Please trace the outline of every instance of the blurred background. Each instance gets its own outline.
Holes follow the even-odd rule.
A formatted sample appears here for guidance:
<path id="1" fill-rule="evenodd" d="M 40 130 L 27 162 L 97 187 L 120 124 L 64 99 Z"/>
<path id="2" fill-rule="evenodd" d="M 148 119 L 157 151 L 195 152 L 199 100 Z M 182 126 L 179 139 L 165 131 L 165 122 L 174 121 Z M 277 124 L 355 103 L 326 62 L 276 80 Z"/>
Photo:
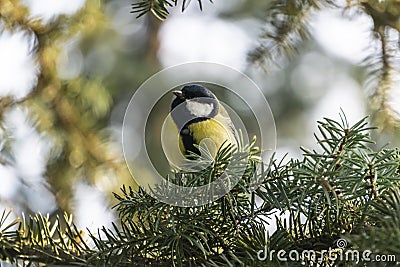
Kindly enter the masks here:
<path id="1" fill-rule="evenodd" d="M 124 114 L 130 98 L 141 83 L 159 70 L 177 64 L 194 61 L 207 61 L 225 64 L 250 76 L 262 90 L 271 107 L 277 126 L 277 154 L 279 159 L 288 153 L 290 157 L 301 157 L 299 146 L 316 147 L 313 134 L 317 129 L 317 120 L 327 117 L 338 119 L 341 108 L 351 124 L 366 116 L 372 114 L 371 121 L 380 128 L 373 133 L 378 146 L 399 146 L 400 94 L 398 84 L 389 88 L 385 96 L 388 112 L 375 113 L 380 108 L 370 99 L 373 92 L 364 85 L 368 75 L 363 63 L 370 54 L 380 50 L 371 30 L 374 26 L 371 17 L 361 13 L 346 19 L 338 10 L 326 9 L 312 14 L 310 21 L 311 39 L 303 44 L 299 53 L 283 63 L 280 68 L 272 67 L 262 68 L 251 60 L 249 54 L 262 44 L 266 13 L 270 1 L 242 0 L 218 1 L 213 4 L 203 0 L 203 11 L 194 0 L 182 14 L 180 8 L 172 8 L 168 19 L 161 21 L 150 14 L 138 18 L 130 12 L 132 0 L 101 1 L 97 0 L 31 0 L 15 1 L 3 0 L 0 6 L 0 141 L 0 210 L 13 209 L 15 214 L 41 212 L 54 216 L 65 211 L 73 213 L 78 227 L 93 229 L 103 226 L 109 227 L 115 215 L 110 208 L 113 204 L 112 192 L 118 192 L 122 184 L 136 186 L 124 162 L 121 143 L 121 133 Z M 135 145 L 135 129 L 131 129 L 132 141 Z M 222 96 L 224 102 L 229 104 L 231 98 Z M 137 141 L 137 150 L 143 149 Z M 245 118 L 250 114 L 240 114 Z"/>

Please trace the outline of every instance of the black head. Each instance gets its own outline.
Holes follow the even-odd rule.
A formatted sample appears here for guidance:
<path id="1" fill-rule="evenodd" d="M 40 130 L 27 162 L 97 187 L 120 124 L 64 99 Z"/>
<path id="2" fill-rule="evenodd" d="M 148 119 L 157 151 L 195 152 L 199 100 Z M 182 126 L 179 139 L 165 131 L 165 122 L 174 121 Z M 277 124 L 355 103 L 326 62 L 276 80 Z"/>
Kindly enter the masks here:
<path id="1" fill-rule="evenodd" d="M 173 91 L 176 97 L 173 101 L 180 102 L 177 104 L 179 104 L 187 100 L 195 98 L 203 98 L 201 97 L 207 98 L 216 99 L 215 95 L 208 89 L 200 85 L 194 84 L 190 85 L 187 85 L 182 88 L 181 91 Z"/>
<path id="2" fill-rule="evenodd" d="M 171 111 L 178 107 L 178 109 L 174 112 L 172 112 L 172 116 L 179 128 L 183 127 L 183 124 L 188 124 L 188 122 L 192 123 L 193 122 L 205 120 L 213 117 L 218 114 L 219 105 L 218 101 L 215 95 L 208 89 L 203 86 L 195 84 L 190 84 L 192 85 L 187 85 L 182 88 L 181 91 L 174 91 L 175 96 L 176 96 L 171 104 Z"/>
<path id="3" fill-rule="evenodd" d="M 186 99 L 199 98 L 204 97 L 209 98 L 216 99 L 215 95 L 208 89 L 200 85 L 194 84 L 190 85 L 188 85 L 184 86 L 181 90 L 182 94 Z"/>

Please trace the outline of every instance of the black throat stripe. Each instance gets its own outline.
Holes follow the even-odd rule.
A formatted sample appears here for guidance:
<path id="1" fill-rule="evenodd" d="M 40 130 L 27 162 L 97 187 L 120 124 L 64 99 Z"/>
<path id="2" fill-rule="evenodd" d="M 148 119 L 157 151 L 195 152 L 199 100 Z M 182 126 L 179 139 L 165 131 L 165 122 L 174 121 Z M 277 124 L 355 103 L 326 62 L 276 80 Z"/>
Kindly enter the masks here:
<path id="1" fill-rule="evenodd" d="M 188 127 L 189 124 L 187 124 L 181 129 L 180 133 L 180 137 L 181 135 L 183 145 L 185 150 L 185 154 L 189 156 L 189 152 L 192 152 L 198 155 L 200 155 L 200 152 L 198 148 L 193 145 L 196 143 L 196 142 L 191 133 L 191 132 Z"/>

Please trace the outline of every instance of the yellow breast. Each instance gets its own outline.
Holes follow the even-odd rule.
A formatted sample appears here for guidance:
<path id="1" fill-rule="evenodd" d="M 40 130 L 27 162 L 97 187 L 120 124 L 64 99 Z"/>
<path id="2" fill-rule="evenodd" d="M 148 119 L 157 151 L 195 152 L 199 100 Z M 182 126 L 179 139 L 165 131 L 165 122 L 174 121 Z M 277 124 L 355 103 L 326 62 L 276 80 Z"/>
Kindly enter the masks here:
<path id="1" fill-rule="evenodd" d="M 201 141 L 208 149 L 211 153 L 211 155 L 215 156 L 219 148 L 225 143 L 225 145 L 229 143 L 235 145 L 236 145 L 236 140 L 233 132 L 229 125 L 225 125 L 221 122 L 214 118 L 192 124 L 188 126 L 189 130 L 193 137 L 196 144 L 199 145 Z"/>

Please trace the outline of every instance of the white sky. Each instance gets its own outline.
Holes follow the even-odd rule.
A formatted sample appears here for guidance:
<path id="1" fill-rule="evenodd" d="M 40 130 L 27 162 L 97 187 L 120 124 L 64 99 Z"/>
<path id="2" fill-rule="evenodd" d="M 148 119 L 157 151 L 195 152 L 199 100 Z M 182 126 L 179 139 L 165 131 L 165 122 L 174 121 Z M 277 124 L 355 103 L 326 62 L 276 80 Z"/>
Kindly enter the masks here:
<path id="1" fill-rule="evenodd" d="M 335 56 L 342 58 L 354 64 L 360 63 L 367 56 L 371 54 L 371 50 L 374 46 L 371 46 L 372 38 L 370 31 L 373 26 L 372 20 L 367 15 L 357 15 L 352 20 L 343 18 L 340 12 L 328 11 L 323 11 L 318 14 L 312 24 L 316 40 L 316 41 L 320 43 L 325 50 L 331 53 Z"/>
<path id="2" fill-rule="evenodd" d="M 193 14 L 189 16 L 181 15 L 171 16 L 162 28 L 160 32 L 161 45 L 159 53 L 159 57 L 161 62 L 164 67 L 175 65 L 185 62 L 196 61 L 207 61 L 219 63 L 230 66 L 236 69 L 243 69 L 246 65 L 246 57 L 252 43 L 249 35 L 244 30 L 232 23 L 221 20 L 216 18 Z"/>
<path id="3" fill-rule="evenodd" d="M 49 22 L 57 16 L 62 14 L 69 15 L 73 14 L 85 4 L 85 0 L 22 0 L 23 4 L 27 6 L 33 19 L 39 18 L 45 23 Z"/>
<path id="4" fill-rule="evenodd" d="M 39 68 L 31 52 L 34 38 L 29 32 L 18 29 L 16 31 L 12 32 L 8 30 L 0 31 L 0 71 L 1 75 L 0 84 L 0 98 L 8 95 L 19 99 L 25 97 L 32 89 L 36 85 Z M 2 28 L 0 22 L 0 29 Z"/>
<path id="5" fill-rule="evenodd" d="M 114 218 L 114 214 L 110 208 L 110 204 L 106 200 L 106 198 L 102 192 L 96 187 L 81 183 L 78 183 L 75 187 L 73 207 L 76 218 L 75 222 L 79 229 L 84 229 L 89 228 L 92 232 L 96 232 L 97 229 L 103 226 L 107 228 L 112 227 L 111 223 L 115 217 Z"/>

